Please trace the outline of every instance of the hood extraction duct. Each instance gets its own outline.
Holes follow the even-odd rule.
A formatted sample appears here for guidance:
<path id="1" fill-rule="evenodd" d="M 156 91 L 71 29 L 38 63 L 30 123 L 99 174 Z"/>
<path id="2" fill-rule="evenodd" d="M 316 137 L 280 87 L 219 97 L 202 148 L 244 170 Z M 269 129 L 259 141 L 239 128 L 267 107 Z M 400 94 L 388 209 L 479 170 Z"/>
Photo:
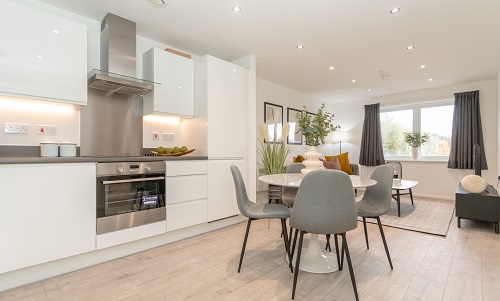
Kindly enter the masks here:
<path id="1" fill-rule="evenodd" d="M 100 70 L 95 69 L 88 73 L 88 87 L 98 89 L 131 95 L 140 95 L 152 91 L 158 83 L 136 78 L 136 23 L 110 13 L 109 12 L 101 22 L 100 53 Z"/>

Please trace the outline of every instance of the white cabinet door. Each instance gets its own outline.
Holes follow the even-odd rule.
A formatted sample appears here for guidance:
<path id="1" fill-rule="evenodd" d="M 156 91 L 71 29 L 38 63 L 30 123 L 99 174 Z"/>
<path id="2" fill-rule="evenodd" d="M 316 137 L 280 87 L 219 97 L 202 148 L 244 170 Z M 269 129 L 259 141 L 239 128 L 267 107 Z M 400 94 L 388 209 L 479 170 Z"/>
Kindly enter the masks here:
<path id="1" fill-rule="evenodd" d="M 0 273 L 6 272 L 75 255 L 95 250 L 96 244 L 96 200 L 95 163 L 69 163 L 65 164 L 44 164 L 0 165 L 0 182 L 2 194 L 0 198 L 0 228 L 2 232 L 0 236 Z"/>
<path id="2" fill-rule="evenodd" d="M 143 96 L 144 106 L 144 114 L 162 114 L 193 118 L 194 114 L 194 61 L 190 59 L 157 48 L 153 48 L 143 54 L 143 75 L 145 79 L 151 80 L 160 83 L 161 85 Z"/>
<path id="3" fill-rule="evenodd" d="M 87 101 L 87 29 L 86 25 L 40 11 L 34 8 L 7 0 L 0 0 L 0 94 L 21 97 L 80 104 L 86 105 Z"/>
<path id="4" fill-rule="evenodd" d="M 220 158 L 241 158 L 246 156 L 246 128 L 246 116 L 245 112 L 246 104 L 246 94 L 244 81 L 247 71 L 239 66 L 208 55 L 207 60 L 207 108 L 208 130 L 208 156 Z"/>
<path id="5" fill-rule="evenodd" d="M 236 215 L 240 213 L 237 205 L 234 182 L 230 168 L 231 165 L 236 165 L 239 169 L 245 181 L 246 181 L 246 165 L 244 160 L 209 160 L 208 165 L 208 222 Z"/>

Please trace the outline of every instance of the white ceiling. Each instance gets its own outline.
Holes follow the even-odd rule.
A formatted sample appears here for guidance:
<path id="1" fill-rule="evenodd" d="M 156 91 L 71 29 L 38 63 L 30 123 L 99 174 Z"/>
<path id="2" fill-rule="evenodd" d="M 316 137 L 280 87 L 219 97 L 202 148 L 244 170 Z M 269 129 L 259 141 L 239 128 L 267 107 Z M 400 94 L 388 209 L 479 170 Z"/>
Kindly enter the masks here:
<path id="1" fill-rule="evenodd" d="M 496 78 L 500 68 L 500 1 L 496 0 L 264 0 L 168 0 L 166 8 L 155 8 L 145 0 L 40 0 L 46 3 L 100 21 L 108 11 L 136 22 L 138 34 L 196 55 L 210 54 L 231 61 L 253 53 L 257 58 L 257 73 L 259 77 L 330 102 L 364 99 L 384 95 Z M 381 80 L 380 69 L 388 72 L 390 77 Z M 234 13 L 231 8 L 237 4 L 243 10 L 239 13 Z M 390 14 L 389 10 L 396 7 L 402 8 L 398 14 Z M 413 44 L 416 48 L 410 51 L 405 48 Z M 301 51 L 295 47 L 299 44 L 305 45 Z M 428 66 L 421 70 L 422 63 Z"/>

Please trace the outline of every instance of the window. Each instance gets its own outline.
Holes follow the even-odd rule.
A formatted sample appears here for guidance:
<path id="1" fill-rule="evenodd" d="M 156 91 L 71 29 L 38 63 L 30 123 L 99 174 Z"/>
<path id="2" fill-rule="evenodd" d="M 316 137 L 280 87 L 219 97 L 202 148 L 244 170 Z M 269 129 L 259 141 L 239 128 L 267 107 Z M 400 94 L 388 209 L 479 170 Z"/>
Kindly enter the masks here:
<path id="1" fill-rule="evenodd" d="M 454 106 L 452 100 L 449 101 L 431 104 L 413 105 L 402 107 L 388 107 L 382 108 L 380 113 L 384 154 L 388 159 L 398 157 L 403 159 L 411 156 L 411 147 L 405 143 L 403 133 L 409 131 L 418 131 L 429 134 L 429 141 L 420 147 L 420 156 L 425 159 L 447 159 L 450 151 L 453 114 Z"/>

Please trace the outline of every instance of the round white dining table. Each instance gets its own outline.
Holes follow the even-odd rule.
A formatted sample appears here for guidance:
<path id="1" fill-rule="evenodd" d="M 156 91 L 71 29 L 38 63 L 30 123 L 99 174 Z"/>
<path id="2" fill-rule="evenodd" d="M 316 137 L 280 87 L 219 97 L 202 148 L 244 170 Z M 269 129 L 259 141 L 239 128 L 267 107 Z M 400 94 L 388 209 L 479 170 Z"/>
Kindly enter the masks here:
<path id="1" fill-rule="evenodd" d="M 300 263 L 300 270 L 313 273 L 329 273 L 337 271 L 339 269 L 335 253 L 329 252 L 320 248 L 318 236 L 317 234 L 311 234 L 307 248 L 303 248 Z M 266 175 L 259 177 L 259 180 L 265 183 L 274 185 L 299 188 L 301 182 L 305 175 L 301 173 L 286 173 L 284 174 L 280 174 Z M 356 175 L 349 175 L 354 189 L 367 187 L 375 185 L 377 182 L 371 179 L 363 179 Z M 293 266 L 295 266 L 297 252 L 294 251 Z M 286 255 L 286 259 L 288 262 L 288 258 Z"/>

